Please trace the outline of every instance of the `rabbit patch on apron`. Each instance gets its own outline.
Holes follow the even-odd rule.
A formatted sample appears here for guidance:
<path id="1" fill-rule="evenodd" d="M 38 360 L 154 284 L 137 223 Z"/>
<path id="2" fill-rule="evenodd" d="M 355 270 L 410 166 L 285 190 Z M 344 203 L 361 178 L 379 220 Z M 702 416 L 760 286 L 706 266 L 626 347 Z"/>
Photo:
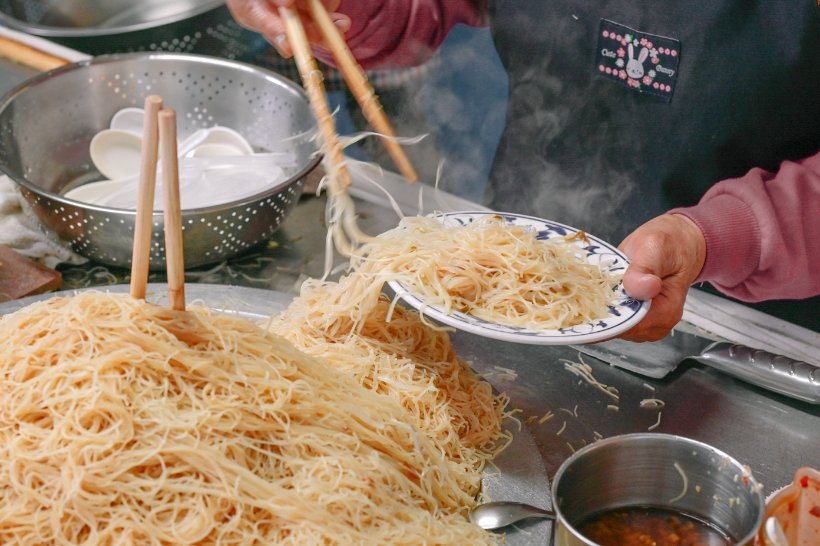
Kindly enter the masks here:
<path id="1" fill-rule="evenodd" d="M 599 25 L 596 69 L 599 75 L 641 92 L 656 96 L 665 101 L 670 101 L 674 91 L 677 74 L 677 69 L 681 51 L 680 42 L 674 39 L 641 32 L 602 18 Z"/>

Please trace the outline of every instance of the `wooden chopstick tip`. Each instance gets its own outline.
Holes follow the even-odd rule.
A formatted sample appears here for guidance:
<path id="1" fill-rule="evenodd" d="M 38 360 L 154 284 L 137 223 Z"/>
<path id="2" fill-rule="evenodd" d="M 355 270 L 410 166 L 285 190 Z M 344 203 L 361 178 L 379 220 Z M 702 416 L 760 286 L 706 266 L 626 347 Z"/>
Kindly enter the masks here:
<path id="1" fill-rule="evenodd" d="M 144 108 L 147 114 L 149 109 L 156 109 L 158 112 L 163 106 L 163 100 L 161 96 L 157 95 L 149 95 L 144 102 Z"/>

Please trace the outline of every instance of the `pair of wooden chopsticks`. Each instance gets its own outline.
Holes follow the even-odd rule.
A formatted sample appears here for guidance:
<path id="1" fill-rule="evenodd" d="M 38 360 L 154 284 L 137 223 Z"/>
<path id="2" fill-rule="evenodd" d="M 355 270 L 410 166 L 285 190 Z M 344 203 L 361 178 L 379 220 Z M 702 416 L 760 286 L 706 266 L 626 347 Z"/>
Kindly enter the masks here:
<path id="1" fill-rule="evenodd" d="M 327 12 L 321 0 L 307 0 L 311 17 L 319 28 L 328 47 L 331 51 L 350 90 L 359 104 L 365 117 L 378 134 L 402 175 L 412 182 L 417 181 L 417 174 L 396 138 L 396 134 L 362 68 L 355 58 Z M 298 12 L 292 8 L 280 8 L 280 14 L 285 24 L 287 37 L 293 51 L 299 73 L 308 94 L 312 109 L 317 117 L 330 159 L 337 170 L 341 185 L 345 188 L 350 185 L 349 173 L 344 165 L 342 150 L 328 106 L 321 72 L 313 56 Z"/>
<path id="2" fill-rule="evenodd" d="M 164 195 L 164 222 L 167 278 L 169 303 L 172 309 L 185 311 L 184 274 L 184 264 L 177 147 L 176 112 L 172 109 L 164 109 L 161 97 L 153 95 L 146 98 L 144 109 L 144 122 L 139 181 L 139 189 L 132 260 L 130 294 L 133 298 L 144 299 L 146 295 L 151 243 L 151 231 L 158 158 L 161 158 Z"/>

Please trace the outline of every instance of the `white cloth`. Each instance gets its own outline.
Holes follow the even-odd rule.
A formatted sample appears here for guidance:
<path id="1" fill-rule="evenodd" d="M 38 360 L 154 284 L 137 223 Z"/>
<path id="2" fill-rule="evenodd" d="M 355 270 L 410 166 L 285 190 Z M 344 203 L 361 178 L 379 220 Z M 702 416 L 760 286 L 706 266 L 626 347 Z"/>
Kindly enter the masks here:
<path id="1" fill-rule="evenodd" d="M 16 250 L 22 254 L 52 268 L 61 263 L 80 264 L 88 260 L 75 253 L 53 233 L 48 233 L 33 214 L 24 206 L 24 202 L 15 183 L 7 177 L 0 175 L 0 243 Z M 64 47 L 50 41 L 0 26 L 0 36 L 7 38 L 72 62 L 88 58 L 89 56 L 78 51 Z"/>
<path id="2" fill-rule="evenodd" d="M 73 252 L 66 243 L 62 241 L 53 233 L 47 232 L 34 215 L 24 206 L 24 202 L 15 183 L 6 176 L 0 176 L 0 243 L 14 249 L 23 255 L 36 260 L 53 269 L 59 263 L 81 264 L 88 260 Z"/>

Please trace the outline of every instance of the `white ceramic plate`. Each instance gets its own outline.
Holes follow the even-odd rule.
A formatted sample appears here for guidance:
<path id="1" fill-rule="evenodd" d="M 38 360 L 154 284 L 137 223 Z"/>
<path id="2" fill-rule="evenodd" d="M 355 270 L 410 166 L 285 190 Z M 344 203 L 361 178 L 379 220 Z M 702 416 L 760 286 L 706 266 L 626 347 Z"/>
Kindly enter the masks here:
<path id="1" fill-rule="evenodd" d="M 546 345 L 573 345 L 597 342 L 611 338 L 634 327 L 648 313 L 650 301 L 640 301 L 630 298 L 620 285 L 615 289 L 607 316 L 591 322 L 568 328 L 545 330 L 536 330 L 493 323 L 462 312 L 446 313 L 437 307 L 428 305 L 397 281 L 391 281 L 387 285 L 408 305 L 416 309 L 425 316 L 452 327 L 478 335 L 509 342 Z M 470 212 L 445 213 L 436 215 L 445 225 L 452 226 L 466 225 L 479 218 L 491 215 L 503 217 L 509 225 L 533 227 L 536 231 L 540 240 L 575 234 L 580 230 L 558 223 L 533 217 L 508 213 Z M 630 261 L 614 246 L 587 233 L 589 245 L 579 241 L 590 264 L 600 264 L 610 271 L 623 274 Z"/>

